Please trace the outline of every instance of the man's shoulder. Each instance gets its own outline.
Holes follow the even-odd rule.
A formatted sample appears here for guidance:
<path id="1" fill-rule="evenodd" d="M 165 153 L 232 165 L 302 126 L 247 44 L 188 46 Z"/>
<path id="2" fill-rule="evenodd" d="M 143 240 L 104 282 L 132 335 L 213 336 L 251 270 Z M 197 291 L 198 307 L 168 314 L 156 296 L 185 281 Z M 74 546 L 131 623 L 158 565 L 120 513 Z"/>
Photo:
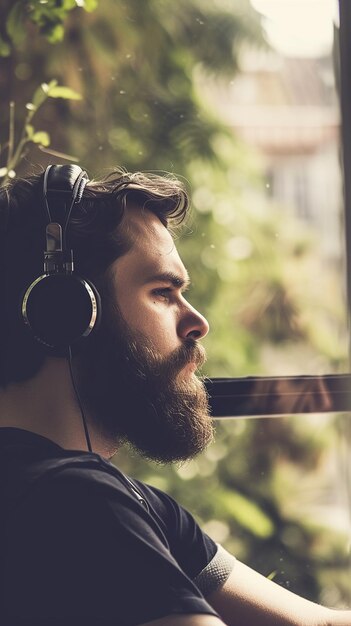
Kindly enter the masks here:
<path id="1" fill-rule="evenodd" d="M 10 432 L 0 428 L 0 463 L 2 476 L 6 476 L 6 480 L 0 481 L 0 501 L 11 518 L 16 514 L 18 518 L 28 519 L 28 514 L 37 518 L 66 518 L 81 520 L 85 517 L 116 525 L 130 528 L 140 526 L 149 528 L 158 535 L 172 543 L 184 527 L 193 528 L 195 522 L 192 516 L 168 494 L 139 480 L 129 477 L 109 461 L 97 454 L 76 450 L 66 450 L 35 434 L 14 429 Z"/>
<path id="2" fill-rule="evenodd" d="M 138 500 L 139 489 L 114 465 L 97 454 L 74 450 L 66 450 L 44 438 L 32 433 L 18 429 L 0 429 L 0 463 L 1 469 L 0 476 L 0 498 L 4 505 L 14 506 L 30 499 L 44 497 L 50 501 L 59 501 L 73 499 L 83 500 L 101 498 Z"/>
<path id="3" fill-rule="evenodd" d="M 129 501 L 138 500 L 137 494 L 138 490 L 134 488 L 134 483 L 121 471 L 98 455 L 91 453 L 83 453 L 71 451 L 63 451 L 62 453 L 37 460 L 26 468 L 27 479 L 31 489 L 38 492 L 43 490 L 50 492 L 50 496 L 62 499 L 77 498 L 80 502 L 84 499 L 92 500 Z"/>

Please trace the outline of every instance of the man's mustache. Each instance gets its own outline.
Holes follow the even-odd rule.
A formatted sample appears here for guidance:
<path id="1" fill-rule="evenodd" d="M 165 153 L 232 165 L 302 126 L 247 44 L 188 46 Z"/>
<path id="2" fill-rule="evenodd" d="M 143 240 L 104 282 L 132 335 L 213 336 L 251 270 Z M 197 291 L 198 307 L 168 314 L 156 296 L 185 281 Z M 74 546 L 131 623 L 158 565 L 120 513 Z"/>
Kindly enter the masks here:
<path id="1" fill-rule="evenodd" d="M 195 340 L 190 338 L 185 339 L 183 344 L 173 351 L 168 357 L 164 359 L 160 365 L 162 365 L 162 373 L 172 375 L 177 374 L 184 367 L 190 363 L 194 363 L 197 369 L 201 367 L 206 361 L 206 352 L 203 346 Z"/>
<path id="2" fill-rule="evenodd" d="M 134 332 L 132 337 L 128 328 L 125 328 L 124 339 L 129 348 L 124 351 L 123 361 L 128 367 L 132 367 L 132 362 L 134 373 L 138 378 L 150 384 L 150 377 L 145 371 L 145 367 L 150 371 L 148 372 L 160 382 L 162 378 L 166 383 L 176 377 L 179 372 L 187 365 L 191 363 L 195 364 L 197 369 L 201 367 L 207 360 L 205 348 L 191 337 L 186 338 L 180 346 L 172 351 L 169 355 L 162 357 L 156 348 L 150 340 L 140 333 L 138 334 Z M 141 345 L 143 349 L 142 353 L 139 349 Z"/>

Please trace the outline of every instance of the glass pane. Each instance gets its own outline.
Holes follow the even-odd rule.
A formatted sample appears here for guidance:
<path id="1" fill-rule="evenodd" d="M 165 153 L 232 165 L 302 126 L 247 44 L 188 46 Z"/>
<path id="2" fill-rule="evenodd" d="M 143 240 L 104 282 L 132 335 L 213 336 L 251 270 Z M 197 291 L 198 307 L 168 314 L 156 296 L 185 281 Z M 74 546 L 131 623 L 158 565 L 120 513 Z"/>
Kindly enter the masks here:
<path id="1" fill-rule="evenodd" d="M 255 0 L 252 5 L 263 14 L 270 47 L 246 46 L 240 56 L 240 73 L 225 78 L 210 76 L 200 67 L 195 68 L 196 79 L 208 109 L 220 116 L 226 129 L 216 137 L 216 146 L 226 166 L 221 173 L 193 163 L 192 178 L 194 207 L 197 211 L 195 233 L 179 243 L 194 279 L 194 302 L 200 309 L 206 301 L 205 312 L 213 329 L 206 340 L 209 357 L 206 373 L 211 376 L 276 375 L 339 373 L 349 371 L 346 308 L 342 184 L 340 160 L 340 115 L 334 68 L 337 43 L 334 39 L 336 3 L 330 0 Z M 211 297 L 205 294 L 201 271 L 211 275 Z"/>

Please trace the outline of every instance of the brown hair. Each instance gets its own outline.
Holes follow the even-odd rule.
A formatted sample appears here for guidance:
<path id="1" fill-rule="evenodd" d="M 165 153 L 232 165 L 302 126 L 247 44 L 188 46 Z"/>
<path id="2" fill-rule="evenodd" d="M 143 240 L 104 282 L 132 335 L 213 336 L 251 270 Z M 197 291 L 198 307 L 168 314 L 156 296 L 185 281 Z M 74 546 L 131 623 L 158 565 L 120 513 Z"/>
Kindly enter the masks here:
<path id="1" fill-rule="evenodd" d="M 43 252 L 45 248 L 45 232 L 46 216 L 42 194 L 43 174 L 14 179 L 0 190 L 0 282 L 3 296 L 0 308 L 0 386 L 27 380 L 36 374 L 42 366 L 45 354 L 42 347 L 27 331 L 20 316 L 20 301 L 24 291 L 35 278 L 43 273 Z M 153 212 L 168 229 L 181 223 L 185 217 L 189 205 L 188 196 L 183 184 L 171 174 L 158 175 L 153 173 L 130 173 L 118 167 L 100 180 L 92 180 L 86 185 L 81 202 L 75 208 L 69 224 L 68 244 L 74 250 L 75 268 L 78 274 L 94 282 L 101 277 L 113 261 L 127 252 L 132 244 L 119 227 L 130 203 Z"/>

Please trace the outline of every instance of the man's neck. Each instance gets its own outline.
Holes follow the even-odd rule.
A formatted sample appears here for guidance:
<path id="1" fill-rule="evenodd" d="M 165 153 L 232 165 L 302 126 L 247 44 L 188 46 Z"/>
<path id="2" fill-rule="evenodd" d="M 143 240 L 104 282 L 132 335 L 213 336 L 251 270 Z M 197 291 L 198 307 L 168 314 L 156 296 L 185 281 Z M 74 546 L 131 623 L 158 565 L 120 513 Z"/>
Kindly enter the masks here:
<path id="1" fill-rule="evenodd" d="M 82 415 L 74 392 L 67 359 L 50 357 L 45 362 L 38 374 L 29 380 L 21 383 L 9 385 L 4 389 L 0 389 L 0 427 L 14 427 L 24 429 L 35 433 L 44 436 L 65 449 L 88 450 L 83 426 Z M 93 451 L 109 459 L 116 451 L 116 446 L 97 433 L 90 419 L 88 425 Z"/>

